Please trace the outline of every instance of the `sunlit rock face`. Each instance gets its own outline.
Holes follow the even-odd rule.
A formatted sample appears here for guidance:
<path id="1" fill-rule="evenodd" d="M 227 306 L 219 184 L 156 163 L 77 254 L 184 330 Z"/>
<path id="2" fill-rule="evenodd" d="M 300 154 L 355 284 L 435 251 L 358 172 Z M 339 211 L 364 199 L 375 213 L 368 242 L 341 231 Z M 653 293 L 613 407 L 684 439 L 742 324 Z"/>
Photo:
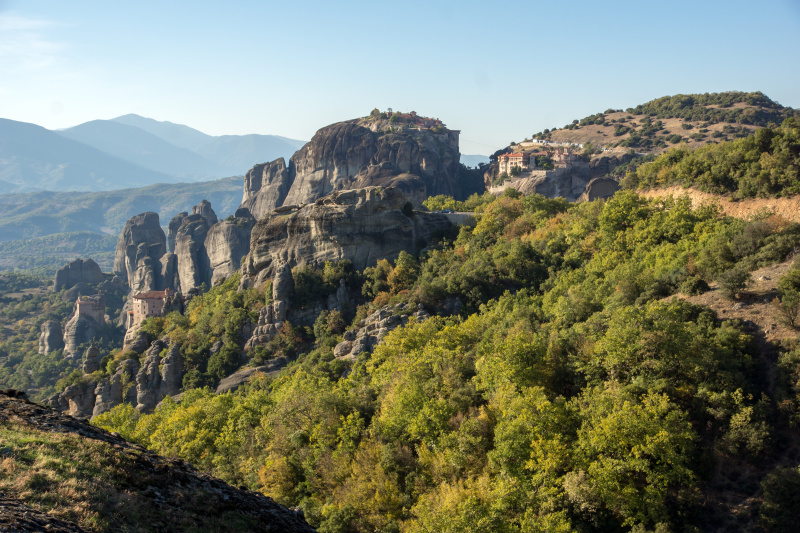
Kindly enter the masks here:
<path id="1" fill-rule="evenodd" d="M 417 206 L 428 196 L 442 194 L 457 196 L 460 190 L 457 182 L 459 157 L 458 132 L 442 128 L 415 127 L 411 124 L 392 124 L 388 120 L 364 118 L 334 124 L 320 129 L 309 142 L 294 154 L 287 165 L 283 159 L 254 166 L 246 175 L 242 207 L 247 207 L 258 221 L 277 207 L 309 204 L 333 192 L 374 186 L 395 187 Z"/>
<path id="2" fill-rule="evenodd" d="M 242 272 L 246 282 L 257 285 L 272 279 L 280 266 L 324 265 L 325 261 L 348 259 L 358 271 L 373 265 L 383 258 L 393 260 L 403 251 L 415 253 L 419 246 L 428 241 L 433 233 L 449 226 L 450 222 L 442 214 L 413 211 L 408 198 L 396 188 L 370 187 L 362 189 L 337 192 L 301 208 L 281 208 L 259 221 L 252 230 L 249 253 L 242 262 Z"/>

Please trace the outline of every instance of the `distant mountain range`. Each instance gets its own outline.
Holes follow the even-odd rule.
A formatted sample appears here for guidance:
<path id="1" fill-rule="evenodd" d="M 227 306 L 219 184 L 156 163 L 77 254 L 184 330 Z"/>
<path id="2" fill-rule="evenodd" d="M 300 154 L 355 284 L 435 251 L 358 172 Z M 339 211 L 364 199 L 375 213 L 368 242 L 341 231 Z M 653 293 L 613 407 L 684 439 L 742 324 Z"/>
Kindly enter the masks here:
<path id="1" fill-rule="evenodd" d="M 488 156 L 480 155 L 474 155 L 460 154 L 460 163 L 468 167 L 474 168 L 478 167 L 481 163 L 486 164 L 490 164 L 490 159 Z"/>
<path id="2" fill-rule="evenodd" d="M 0 119 L 0 193 L 42 190 L 55 191 L 99 191 L 148 186 L 153 184 L 211 180 L 231 176 L 242 175 L 255 164 L 282 157 L 289 158 L 305 142 L 274 135 L 239 135 L 211 136 L 184 125 L 158 121 L 132 114 L 109 120 L 95 120 L 65 130 L 53 131 L 28 123 Z"/>
<path id="3" fill-rule="evenodd" d="M 44 191 L 10 194 L 0 194 L 0 242 L 35 238 L 59 233 L 84 231 L 117 235 L 126 221 L 131 217 L 142 212 L 153 211 L 159 213 L 161 226 L 166 226 L 174 215 L 182 211 L 190 211 L 193 206 L 207 198 L 220 219 L 234 213 L 242 201 L 243 177 L 231 177 L 204 182 L 160 184 L 140 188 L 93 192 L 66 192 Z"/>

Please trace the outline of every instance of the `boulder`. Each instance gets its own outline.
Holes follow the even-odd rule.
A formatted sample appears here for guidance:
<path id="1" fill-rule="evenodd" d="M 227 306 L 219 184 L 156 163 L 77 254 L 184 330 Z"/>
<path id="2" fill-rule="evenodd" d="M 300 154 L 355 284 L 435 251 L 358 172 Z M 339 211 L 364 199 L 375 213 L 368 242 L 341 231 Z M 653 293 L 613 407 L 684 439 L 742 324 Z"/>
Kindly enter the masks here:
<path id="1" fill-rule="evenodd" d="M 192 212 L 193 215 L 199 215 L 203 217 L 206 221 L 209 227 L 212 226 L 218 222 L 217 216 L 213 210 L 211 206 L 210 202 L 204 199 L 201 203 L 193 207 Z"/>
<path id="2" fill-rule="evenodd" d="M 342 341 L 334 347 L 334 357 L 353 360 L 359 354 L 363 352 L 372 352 L 375 348 L 389 332 L 398 327 L 407 324 L 411 316 L 418 321 L 426 320 L 430 316 L 421 305 L 415 308 L 410 304 L 398 304 L 385 306 L 373 312 L 358 323 L 356 329 L 345 331 Z"/>
<path id="3" fill-rule="evenodd" d="M 144 352 L 150 346 L 150 342 L 146 333 L 140 331 L 135 335 L 131 341 L 127 346 L 127 349 L 140 354 Z"/>
<path id="4" fill-rule="evenodd" d="M 219 384 L 216 390 L 216 394 L 222 394 L 228 392 L 232 392 L 248 382 L 256 375 L 260 373 L 263 374 L 274 375 L 289 363 L 284 357 L 278 357 L 261 366 L 255 367 L 246 367 L 222 379 Z"/>
<path id="5" fill-rule="evenodd" d="M 95 397 L 94 393 L 97 383 L 93 381 L 86 381 L 88 382 L 75 384 L 68 387 L 63 391 L 62 396 L 64 400 L 68 403 L 68 411 L 70 415 L 82 418 L 87 417 L 91 417 L 94 409 Z"/>

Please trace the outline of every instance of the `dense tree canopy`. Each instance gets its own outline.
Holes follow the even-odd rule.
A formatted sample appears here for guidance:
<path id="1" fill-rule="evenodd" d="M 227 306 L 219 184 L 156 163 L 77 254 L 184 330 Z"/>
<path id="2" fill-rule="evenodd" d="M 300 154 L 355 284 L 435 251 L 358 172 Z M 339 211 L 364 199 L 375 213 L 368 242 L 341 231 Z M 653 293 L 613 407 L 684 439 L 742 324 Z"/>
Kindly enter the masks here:
<path id="1" fill-rule="evenodd" d="M 142 416 L 124 405 L 94 420 L 159 452 L 179 456 L 229 481 L 259 490 L 285 504 L 302 506 L 308 520 L 322 532 L 380 532 L 665 531 L 707 529 L 709 523 L 738 528 L 737 518 L 705 503 L 720 487 L 721 472 L 736 471 L 757 492 L 759 479 L 738 470 L 769 472 L 780 454 L 776 435 L 789 439 L 800 403 L 796 348 L 781 352 L 774 386 L 764 381 L 754 340 L 737 321 L 720 320 L 712 310 L 669 297 L 683 290 L 702 291 L 732 267 L 750 268 L 784 259 L 800 242 L 799 228 L 762 219 L 746 222 L 723 217 L 712 208 L 693 210 L 688 200 L 646 200 L 627 190 L 606 201 L 577 204 L 509 191 L 495 200 L 475 198 L 470 205 L 479 212 L 478 221 L 415 257 L 409 254 L 356 273 L 343 264 L 297 270 L 294 278 L 304 299 L 327 297 L 329 284 L 343 280 L 366 299 L 353 320 L 388 302 L 412 302 L 438 316 L 391 331 L 373 353 L 363 352 L 351 363 L 334 358 L 333 349 L 350 317 L 323 315 L 312 328 L 291 328 L 251 357 L 263 360 L 290 348 L 302 355 L 277 378 L 259 377 L 233 394 L 216 395 L 201 386 L 214 380 L 206 346 L 216 341 L 229 342 L 239 323 L 266 301 L 268 291 L 236 291 L 232 280 L 193 302 L 185 317 L 169 316 L 153 327 L 179 341 L 202 378 L 189 384 L 180 404 L 168 401 L 152 414 Z M 789 471 L 779 470 L 765 481 L 764 524 L 784 523 L 793 501 L 780 491 L 797 481 Z M 428 208 L 469 208 L 445 197 L 428 199 Z M 781 286 L 791 296 L 793 276 Z"/>

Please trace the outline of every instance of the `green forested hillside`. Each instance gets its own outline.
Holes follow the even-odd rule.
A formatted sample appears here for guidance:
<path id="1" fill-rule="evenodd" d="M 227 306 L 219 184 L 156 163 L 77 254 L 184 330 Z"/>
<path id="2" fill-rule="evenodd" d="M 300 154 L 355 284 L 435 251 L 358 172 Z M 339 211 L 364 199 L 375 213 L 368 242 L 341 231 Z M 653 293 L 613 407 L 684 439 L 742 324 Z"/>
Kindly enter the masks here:
<path id="1" fill-rule="evenodd" d="M 149 321 L 146 328 L 154 336 L 168 335 L 181 346 L 192 372 L 180 404 L 168 400 L 151 415 L 140 415 L 129 405 L 99 416 L 94 422 L 165 454 L 178 456 L 233 483 L 259 490 L 285 504 L 299 505 L 319 532 L 706 531 L 792 531 L 797 511 L 799 392 L 797 339 L 767 350 L 747 324 L 718 317 L 712 310 L 668 295 L 703 293 L 712 282 L 734 302 L 746 289 L 750 269 L 784 260 L 800 243 L 800 227 L 772 217 L 748 222 L 722 217 L 712 208 L 692 210 L 689 200 L 646 200 L 627 190 L 606 201 L 577 204 L 509 192 L 488 204 L 474 198 L 479 221 L 417 258 L 407 255 L 355 274 L 346 263 L 294 271 L 298 297 L 322 297 L 343 278 L 369 300 L 352 315 L 324 314 L 311 329 L 286 325 L 275 341 L 248 354 L 255 363 L 285 353 L 302 353 L 297 361 L 276 378 L 260 377 L 233 394 L 216 395 L 202 386 L 236 365 L 237 330 L 265 301 L 265 289 L 236 292 L 236 278 L 193 301 L 187 313 Z M 412 302 L 434 312 L 457 297 L 463 304 L 459 316 L 438 316 L 393 330 L 372 354 L 363 353 L 353 362 L 335 359 L 332 352 L 348 322 L 390 302 Z M 800 264 L 783 278 L 775 305 L 787 318 L 800 309 Z M 207 347 L 220 340 L 224 348 L 211 358 Z"/>
<path id="2" fill-rule="evenodd" d="M 65 289 L 56 293 L 52 292 L 51 280 L 28 273 L 7 272 L 0 274 L 0 388 L 12 388 L 26 391 L 32 399 L 41 400 L 54 393 L 62 391 L 71 374 L 83 375 L 78 369 L 82 360 L 65 358 L 62 348 L 46 354 L 39 354 L 39 340 L 41 324 L 50 320 L 58 321 L 63 326 L 74 311 L 74 302 L 69 298 L 65 298 Z M 94 340 L 103 354 L 108 353 L 121 337 L 122 333 L 119 328 L 108 325 L 100 330 Z M 119 314 L 125 298 L 122 290 L 113 291 L 105 290 L 107 312 L 112 318 Z"/>
<path id="3" fill-rule="evenodd" d="M 673 118 L 695 121 L 739 123 L 764 127 L 780 124 L 784 119 L 798 116 L 798 111 L 778 104 L 760 92 L 747 93 L 735 91 L 728 92 L 667 96 L 656 99 L 628 110 L 633 114 L 643 114 L 664 119 Z"/>
<path id="4" fill-rule="evenodd" d="M 693 147 L 746 137 L 758 128 L 775 127 L 788 118 L 800 118 L 800 111 L 779 104 L 760 92 L 749 93 L 732 91 L 731 92 L 678 95 L 662 97 L 626 110 L 611 109 L 573 121 L 562 128 L 546 129 L 535 134 L 531 138 L 589 145 L 590 151 L 598 147 L 625 149 L 657 153 L 674 146 L 684 144 Z"/>
<path id="5" fill-rule="evenodd" d="M 99 192 L 42 192 L 7 194 L 0 195 L 0 241 L 29 239 L 58 233 L 79 232 L 109 233 L 117 235 L 129 218 L 142 212 L 151 211 L 159 213 L 162 225 L 167 225 L 172 217 L 179 212 L 187 211 L 204 199 L 208 200 L 220 218 L 224 218 L 236 211 L 241 201 L 243 177 L 232 177 L 207 182 L 151 185 L 147 187 Z"/>
<path id="6" fill-rule="evenodd" d="M 83 232 L 60 233 L 29 239 L 10 241 L 0 241 L 0 270 L 24 270 L 33 271 L 40 275 L 50 277 L 54 275 L 57 270 L 73 259 L 90 257 L 97 262 L 103 271 L 110 273 L 113 269 L 113 262 L 117 239 L 117 235 L 108 235 L 87 231 Z"/>
<path id="7" fill-rule="evenodd" d="M 733 192 L 738 197 L 763 197 L 792 195 L 800 193 L 800 118 L 787 118 L 780 127 L 758 129 L 753 136 L 692 150 L 685 148 L 674 148 L 649 163 L 643 164 L 626 176 L 622 184 L 632 188 L 649 188 L 673 185 L 694 186 L 706 192 L 721 193 Z"/>

